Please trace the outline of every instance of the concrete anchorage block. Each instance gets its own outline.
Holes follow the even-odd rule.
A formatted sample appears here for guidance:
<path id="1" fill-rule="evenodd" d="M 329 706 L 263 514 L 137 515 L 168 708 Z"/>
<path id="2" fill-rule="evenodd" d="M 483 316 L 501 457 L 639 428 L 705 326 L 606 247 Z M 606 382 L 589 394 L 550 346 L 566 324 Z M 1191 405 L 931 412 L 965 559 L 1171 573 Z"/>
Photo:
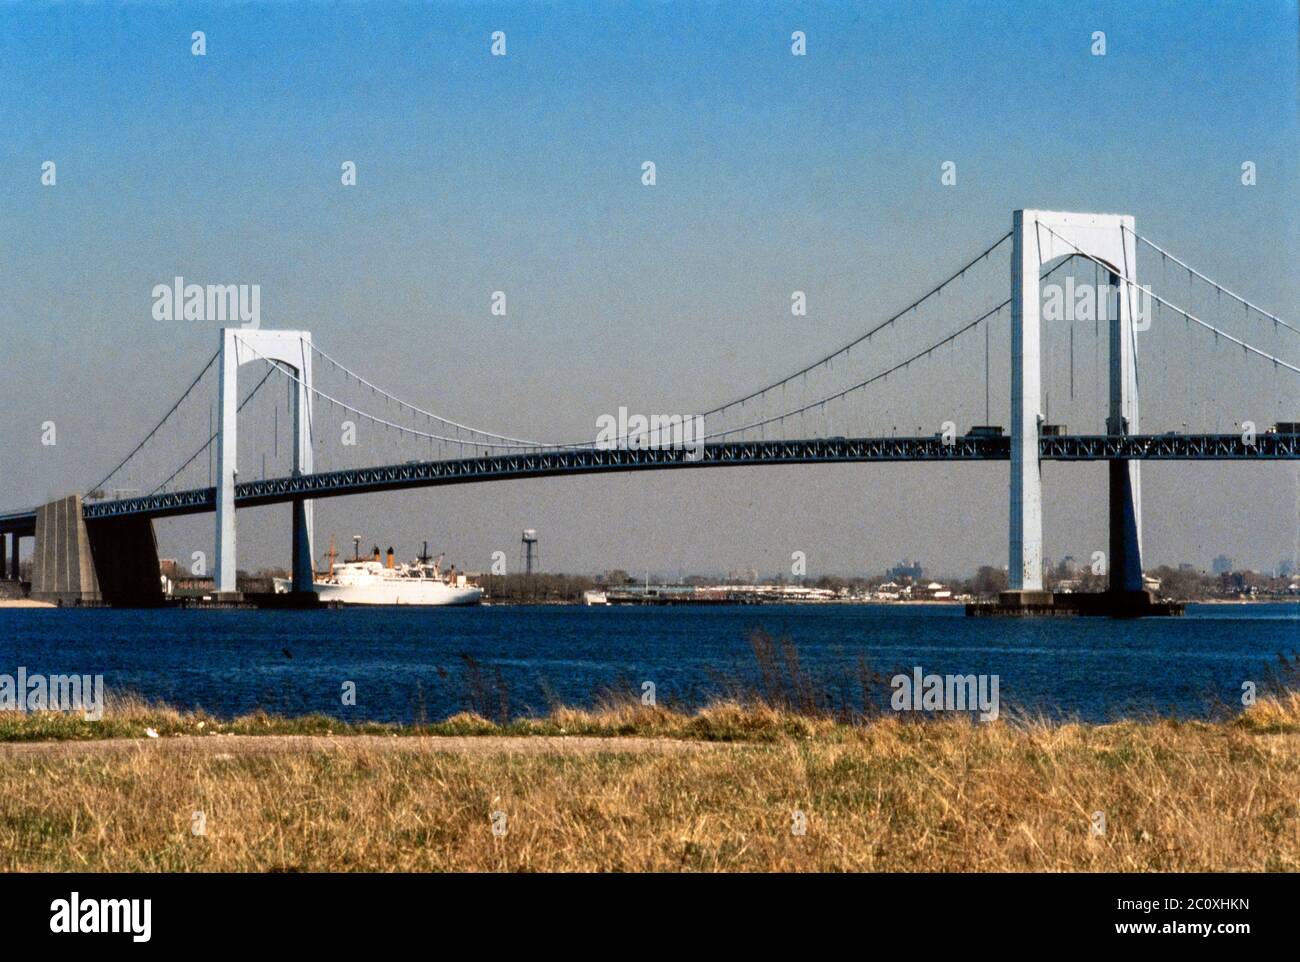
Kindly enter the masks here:
<path id="1" fill-rule="evenodd" d="M 82 513 L 81 495 L 72 495 L 41 506 L 37 509 L 35 541 L 32 563 L 32 599 L 61 604 L 98 604 L 102 599 L 91 552 L 89 535 Z"/>
<path id="2" fill-rule="evenodd" d="M 90 605 L 149 606 L 160 605 L 163 600 L 156 543 L 152 523 L 147 517 L 126 517 L 86 523 L 80 495 L 72 495 L 38 507 L 32 570 L 31 598 L 63 605 Z"/>

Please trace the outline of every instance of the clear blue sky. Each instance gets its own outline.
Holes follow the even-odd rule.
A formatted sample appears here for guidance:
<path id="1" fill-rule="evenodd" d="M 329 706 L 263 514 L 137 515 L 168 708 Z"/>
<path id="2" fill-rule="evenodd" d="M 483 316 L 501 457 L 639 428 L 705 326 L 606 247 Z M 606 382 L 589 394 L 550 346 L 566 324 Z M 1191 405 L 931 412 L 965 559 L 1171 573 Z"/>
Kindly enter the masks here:
<path id="1" fill-rule="evenodd" d="M 260 283 L 264 326 L 309 328 L 324 348 L 405 397 L 510 434 L 590 437 L 595 416 L 624 404 L 650 411 L 694 411 L 774 377 L 852 337 L 1007 229 L 1015 207 L 1132 212 L 1141 231 L 1293 322 L 1297 315 L 1297 7 L 1296 3 L 398 4 L 0 5 L 0 262 L 4 263 L 0 505 L 22 505 L 85 488 L 149 428 L 216 346 L 216 322 L 154 322 L 150 290 L 178 274 L 195 281 Z M 802 549 L 812 571 L 874 572 L 905 554 L 944 574 L 1006 559 L 1006 466 L 790 469 L 535 482 L 335 501 L 319 507 L 318 532 L 414 548 L 425 537 L 476 569 L 498 548 L 514 559 L 520 527 L 539 527 L 548 569 L 781 570 Z M 1295 523 L 1260 529 L 1253 516 L 1295 518 L 1295 467 L 1154 466 L 1147 472 L 1147 560 L 1206 564 L 1219 551 L 1264 568 L 1295 552 Z M 1105 543 L 1103 473 L 1087 468 L 1048 468 L 1047 554 L 1084 556 Z M 287 562 L 288 508 L 247 513 L 241 566 Z M 164 554 L 211 547 L 209 520 L 161 524 Z M 809 292 L 809 318 L 790 318 L 789 291 Z M 488 314 L 491 291 L 508 292 L 508 318 Z M 492 31 L 506 31 L 508 57 L 489 56 Z M 808 56 L 790 56 L 791 31 L 807 32 Z M 39 446 L 42 421 L 57 422 L 59 444 Z M 41 187 L 40 164 L 57 161 L 58 186 Z M 940 186 L 940 163 L 956 162 L 958 186 Z M 356 188 L 338 183 L 344 159 L 358 165 Z M 658 186 L 641 186 L 641 161 L 657 163 Z M 191 31 L 206 31 L 207 56 L 191 56 Z M 1240 185 L 1244 160 L 1257 164 L 1258 186 Z M 1106 56 L 1090 55 L 1093 31 L 1106 32 Z M 1227 366 L 1216 379 L 1251 378 L 1251 369 Z M 1274 381 L 1246 387 L 1274 400 Z"/>

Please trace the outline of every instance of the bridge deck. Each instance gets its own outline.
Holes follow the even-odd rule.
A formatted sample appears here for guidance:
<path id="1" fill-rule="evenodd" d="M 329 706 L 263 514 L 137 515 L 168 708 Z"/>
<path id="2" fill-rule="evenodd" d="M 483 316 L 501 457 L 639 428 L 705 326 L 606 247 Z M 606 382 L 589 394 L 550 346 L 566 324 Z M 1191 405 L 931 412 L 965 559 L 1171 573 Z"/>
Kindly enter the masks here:
<path id="1" fill-rule="evenodd" d="M 423 461 L 244 482 L 236 486 L 236 505 L 241 507 L 409 488 L 529 478 L 632 471 L 791 464 L 932 461 L 1002 461 L 1010 458 L 1010 438 L 958 437 L 947 443 L 939 437 L 838 438 L 707 443 L 700 457 L 681 449 L 616 450 L 574 449 L 544 450 L 449 460 Z M 1300 434 L 1261 434 L 1249 445 L 1237 434 L 1188 435 L 1168 434 L 1119 436 L 1081 435 L 1040 438 L 1040 457 L 1045 460 L 1068 461 L 1129 460 L 1279 460 L 1300 458 Z M 212 487 L 90 503 L 84 507 L 87 520 L 134 515 L 165 517 L 214 511 L 216 490 Z M 34 531 L 35 508 L 0 514 L 0 531 Z"/>

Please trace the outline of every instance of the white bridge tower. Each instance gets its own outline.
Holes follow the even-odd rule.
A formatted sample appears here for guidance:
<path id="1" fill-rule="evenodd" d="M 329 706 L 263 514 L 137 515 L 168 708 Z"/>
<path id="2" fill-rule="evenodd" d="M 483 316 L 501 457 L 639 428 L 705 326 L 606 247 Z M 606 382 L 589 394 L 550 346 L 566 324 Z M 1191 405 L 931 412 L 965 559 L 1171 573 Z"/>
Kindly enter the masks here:
<path id="1" fill-rule="evenodd" d="M 294 475 L 312 473 L 312 353 L 310 332 L 225 327 L 221 332 L 217 441 L 215 589 L 219 597 L 236 593 L 236 514 L 238 371 L 243 364 L 263 360 L 284 366 L 296 380 L 293 397 Z M 292 580 L 294 592 L 313 590 L 312 501 L 300 498 L 292 502 L 293 520 Z"/>
<path id="2" fill-rule="evenodd" d="M 1109 321 L 1109 409 L 1105 433 L 1112 435 L 1139 433 L 1134 304 L 1137 297 L 1134 217 L 1125 215 L 1018 210 L 1013 215 L 1011 330 L 1011 449 L 1008 587 L 1030 605 L 1043 588 L 1042 497 L 1039 438 L 1042 422 L 1040 331 L 1041 319 L 1040 272 L 1045 264 L 1080 253 L 1106 267 L 1112 299 L 1106 304 Z M 1113 592 L 1142 590 L 1140 473 L 1138 461 L 1109 461 L 1109 587 Z"/>

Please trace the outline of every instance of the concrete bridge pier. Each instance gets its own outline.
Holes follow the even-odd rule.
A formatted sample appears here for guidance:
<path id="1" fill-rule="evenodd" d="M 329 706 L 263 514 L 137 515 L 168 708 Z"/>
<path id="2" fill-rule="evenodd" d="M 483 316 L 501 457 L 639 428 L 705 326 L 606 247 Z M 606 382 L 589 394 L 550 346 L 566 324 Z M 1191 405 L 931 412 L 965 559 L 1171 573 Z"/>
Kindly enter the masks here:
<path id="1" fill-rule="evenodd" d="M 1139 434 L 1139 404 L 1136 369 L 1136 330 L 1132 309 L 1141 293 L 1113 271 L 1106 276 L 1112 289 L 1109 332 L 1109 415 L 1107 419 L 1107 435 Z M 1109 499 L 1109 543 L 1108 586 L 1110 593 L 1142 593 L 1140 462 L 1111 459 L 1108 463 Z M 1136 257 L 1131 235 L 1121 233 L 1120 267 L 1131 282 L 1136 280 Z M 1133 225 L 1130 217 L 1126 226 L 1131 230 Z"/>
<path id="2" fill-rule="evenodd" d="M 91 521 L 87 526 L 92 559 L 103 602 L 117 607 L 153 607 L 162 605 L 164 601 L 156 539 L 152 521 L 147 518 L 131 516 Z"/>
<path id="3" fill-rule="evenodd" d="M 151 520 L 139 516 L 85 522 L 81 495 L 70 495 L 37 508 L 31 598 L 63 605 L 102 604 L 139 607 L 160 605 L 163 601 L 156 543 Z"/>
<path id="4" fill-rule="evenodd" d="M 1038 211 L 1020 210 L 1013 213 L 1013 249 L 1011 261 L 1011 340 L 1010 485 L 1008 595 L 1015 594 L 1017 603 L 1039 605 L 1050 602 L 1050 594 L 1043 591 L 1042 490 L 1039 438 L 1043 418 L 1041 396 L 1041 300 L 1039 274 L 1045 256 L 1039 244 Z"/>
<path id="5" fill-rule="evenodd" d="M 311 593 L 314 589 L 314 566 L 312 550 L 312 504 L 308 501 L 300 499 L 292 502 L 292 535 L 293 543 L 292 566 L 292 590 L 296 593 Z"/>
<path id="6" fill-rule="evenodd" d="M 33 599 L 61 604 L 99 604 L 102 598 L 91 554 L 89 534 L 82 512 L 82 503 L 80 495 L 72 495 L 38 507 L 36 513 L 36 531 L 32 563 L 32 582 L 31 595 Z"/>
<path id="7" fill-rule="evenodd" d="M 24 593 L 18 561 L 18 552 L 23 530 L 13 529 L 8 532 L 0 532 L 0 598 L 14 599 L 23 597 Z"/>

